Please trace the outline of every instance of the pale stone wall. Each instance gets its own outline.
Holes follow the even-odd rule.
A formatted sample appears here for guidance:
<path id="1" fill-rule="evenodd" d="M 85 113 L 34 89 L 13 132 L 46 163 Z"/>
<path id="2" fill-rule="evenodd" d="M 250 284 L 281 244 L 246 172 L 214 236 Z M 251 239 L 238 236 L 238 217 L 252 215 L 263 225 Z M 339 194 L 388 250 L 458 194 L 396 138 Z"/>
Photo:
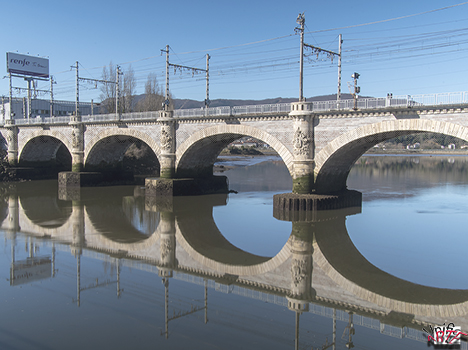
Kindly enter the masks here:
<path id="1" fill-rule="evenodd" d="M 23 151 L 28 142 L 34 139 L 38 139 L 40 143 L 41 137 L 45 136 L 54 138 L 60 140 L 70 151 L 72 148 L 72 128 L 65 126 L 59 126 L 50 130 L 45 129 L 19 128 L 18 139 L 18 155 L 19 159 L 25 156 L 29 160 L 42 160 L 45 155 L 40 148 L 40 144 L 36 147 L 29 148 L 28 155 L 23 155 Z"/>
<path id="2" fill-rule="evenodd" d="M 182 159 L 191 148 L 198 143 L 211 143 L 213 148 L 223 148 L 235 139 L 244 136 L 250 136 L 258 139 L 270 145 L 281 157 L 290 171 L 292 171 L 292 138 L 293 132 L 291 119 L 283 118 L 275 122 L 271 121 L 253 120 L 249 122 L 235 124 L 217 123 L 214 125 L 181 123 L 177 132 L 176 167 L 179 167 Z M 184 166 L 189 167 L 191 162 L 197 164 L 197 158 L 185 159 Z M 182 142 L 184 136 L 189 136 Z M 209 144 L 204 147 L 210 149 Z M 217 149 L 212 149 L 215 154 Z"/>
<path id="3" fill-rule="evenodd" d="M 146 143 L 153 151 L 159 159 L 161 153 L 160 144 L 160 125 L 153 123 L 142 123 L 140 124 L 131 124 L 124 128 L 121 127 L 117 124 L 109 124 L 105 125 L 99 124 L 90 125 L 86 127 L 85 136 L 85 143 L 84 154 L 85 164 L 91 152 L 98 152 L 98 153 L 93 156 L 98 159 L 106 159 L 105 155 L 99 153 L 99 142 L 109 137 L 115 136 L 132 137 L 140 140 Z"/>
<path id="4" fill-rule="evenodd" d="M 417 108 L 395 108 L 386 110 L 346 111 L 319 113 L 308 110 L 309 120 L 315 125 L 312 131 L 314 148 L 311 152 L 313 159 L 307 160 L 313 167 L 315 187 L 321 187 L 323 192 L 340 190 L 345 184 L 350 167 L 362 154 L 376 144 L 397 136 L 421 132 L 434 132 L 452 136 L 468 141 L 468 108 L 439 108 L 419 107 Z M 295 149 L 295 133 L 298 126 L 293 114 L 266 115 L 180 118 L 170 118 L 170 122 L 175 124 L 175 153 L 168 154 L 173 162 L 171 166 L 174 171 L 181 170 L 200 169 L 200 173 L 209 171 L 220 151 L 232 141 L 243 136 L 251 136 L 268 144 L 279 153 L 295 180 L 305 170 L 299 167 L 300 160 Z M 94 163 L 115 161 L 129 144 L 118 146 L 119 139 L 122 143 L 137 139 L 147 144 L 153 151 L 161 164 L 164 152 L 161 144 L 163 121 L 164 120 L 121 122 L 101 122 L 84 123 L 84 133 L 82 154 L 84 165 L 91 159 Z M 15 157 L 31 161 L 53 159 L 58 148 L 51 145 L 41 148 L 41 137 L 53 138 L 59 141 L 69 150 L 70 154 L 74 154 L 73 126 L 68 124 L 17 125 L 0 127 L 0 137 L 5 145 L 10 145 L 9 156 L 13 165 Z M 25 147 L 30 140 L 38 140 L 33 147 Z M 104 146 L 103 140 L 114 145 Z M 14 136 L 17 129 L 17 144 Z"/>

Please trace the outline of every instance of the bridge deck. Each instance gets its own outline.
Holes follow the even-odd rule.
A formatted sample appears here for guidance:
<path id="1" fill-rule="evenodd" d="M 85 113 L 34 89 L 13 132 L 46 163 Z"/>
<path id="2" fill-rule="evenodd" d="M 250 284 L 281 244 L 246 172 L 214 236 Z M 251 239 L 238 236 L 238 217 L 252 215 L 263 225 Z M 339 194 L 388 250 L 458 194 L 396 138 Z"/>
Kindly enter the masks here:
<path id="1" fill-rule="evenodd" d="M 459 106 L 468 104 L 468 92 L 454 92 L 452 93 L 447 93 L 420 95 L 412 95 L 378 98 L 363 98 L 357 100 L 357 110 L 362 112 L 386 109 L 405 108 L 409 107 L 414 108 L 450 106 Z M 179 109 L 174 111 L 174 118 L 179 119 L 202 119 L 207 117 L 211 118 L 215 117 L 220 118 L 256 116 L 270 116 L 285 115 L 291 111 L 291 103 L 279 103 L 277 104 L 251 105 L 245 106 L 226 106 L 209 108 Z M 134 121 L 157 120 L 159 117 L 159 111 L 153 111 L 149 112 L 142 112 L 124 113 L 119 116 L 115 113 L 109 114 L 87 115 L 82 115 L 82 121 L 86 123 L 97 123 L 117 121 Z M 332 112 L 345 113 L 354 109 L 354 99 L 347 99 L 349 100 L 314 101 L 312 110 L 315 112 Z M 19 125 L 60 124 L 67 124 L 71 121 L 69 116 L 62 116 L 58 117 L 39 117 L 27 119 L 16 119 L 14 124 Z"/>

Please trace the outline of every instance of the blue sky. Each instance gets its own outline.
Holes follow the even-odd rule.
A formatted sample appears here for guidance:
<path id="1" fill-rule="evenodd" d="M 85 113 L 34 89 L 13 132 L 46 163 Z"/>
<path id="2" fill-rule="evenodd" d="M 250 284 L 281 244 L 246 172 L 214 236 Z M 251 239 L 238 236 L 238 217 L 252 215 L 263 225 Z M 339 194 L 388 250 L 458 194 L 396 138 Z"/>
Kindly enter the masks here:
<path id="1" fill-rule="evenodd" d="M 58 83 L 54 87 L 55 99 L 75 100 L 75 72 L 69 69 L 77 60 L 80 64 L 80 77 L 100 79 L 104 66 L 111 62 L 121 65 L 124 74 L 130 63 L 137 79 L 137 93 L 142 93 L 148 73 L 155 73 L 162 88 L 165 82 L 165 57 L 160 55 L 160 50 L 170 45 L 170 61 L 175 64 L 204 68 L 206 52 L 210 54 L 210 98 L 257 99 L 279 97 L 299 97 L 299 36 L 294 34 L 298 14 L 305 11 L 306 25 L 305 43 L 333 51 L 338 51 L 338 34 L 343 34 L 342 93 L 348 92 L 347 82 L 351 82 L 351 73 L 360 72 L 361 95 L 376 96 L 436 93 L 468 90 L 467 82 L 468 34 L 468 3 L 453 1 L 311 1 L 221 1 L 98 1 L 25 1 L 2 3 L 2 77 L 6 75 L 6 51 L 50 57 L 50 72 Z M 337 60 L 331 61 L 324 56 L 312 57 L 305 60 L 304 93 L 305 97 L 337 93 Z M 203 76 L 171 71 L 171 93 L 177 98 L 205 99 L 205 85 Z M 79 96 L 82 101 L 100 101 L 100 91 L 82 82 Z M 0 79 L 0 95 L 8 96 L 8 79 Z M 20 79 L 13 79 L 13 86 L 26 87 L 26 83 Z M 375 24 L 360 25 L 404 16 L 408 17 Z M 49 83 L 40 83 L 39 88 L 48 89 Z M 432 11 L 457 4 L 461 5 L 437 11 Z"/>

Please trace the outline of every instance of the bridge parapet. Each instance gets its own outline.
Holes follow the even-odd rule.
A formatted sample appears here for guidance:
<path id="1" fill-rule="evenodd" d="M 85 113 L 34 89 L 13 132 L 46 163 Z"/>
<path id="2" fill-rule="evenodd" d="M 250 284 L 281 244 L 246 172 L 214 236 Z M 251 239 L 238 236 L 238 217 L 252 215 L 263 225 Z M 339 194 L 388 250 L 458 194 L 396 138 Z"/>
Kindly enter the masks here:
<path id="1" fill-rule="evenodd" d="M 312 192 L 314 180 L 314 155 L 315 151 L 314 130 L 314 124 L 313 103 L 309 102 L 295 102 L 291 104 L 291 109 L 289 116 L 293 118 L 294 122 L 293 151 L 294 160 L 293 183 L 293 193 L 300 194 L 307 194 Z"/>
<path id="2" fill-rule="evenodd" d="M 226 106 L 205 108 L 179 109 L 173 111 L 173 117 L 177 119 L 216 117 L 264 116 L 288 113 L 296 108 L 303 108 L 314 113 L 338 112 L 354 111 L 354 99 L 305 102 L 305 104 L 299 102 L 238 106 Z M 420 108 L 432 106 L 439 109 L 445 106 L 459 106 L 468 104 L 468 91 L 458 92 L 414 95 L 404 95 L 373 98 L 358 98 L 357 103 L 358 111 L 383 110 L 389 108 Z M 120 121 L 132 122 L 137 121 L 157 120 L 160 116 L 160 111 L 152 111 L 148 112 L 135 112 L 118 115 L 114 113 L 108 114 L 86 115 L 81 116 L 82 122 L 87 123 L 100 123 Z M 39 117 L 24 119 L 14 119 L 15 124 L 20 125 L 59 124 L 68 124 L 73 116 L 63 117 Z M 0 123 L 7 127 L 8 120 L 2 121 Z"/>

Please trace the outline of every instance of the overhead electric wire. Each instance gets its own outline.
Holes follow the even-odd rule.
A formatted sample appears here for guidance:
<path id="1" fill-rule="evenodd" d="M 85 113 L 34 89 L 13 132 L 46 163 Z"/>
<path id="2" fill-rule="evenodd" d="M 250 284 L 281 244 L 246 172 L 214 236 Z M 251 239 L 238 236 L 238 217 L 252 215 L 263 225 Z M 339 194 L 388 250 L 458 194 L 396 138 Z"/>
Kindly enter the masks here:
<path id="1" fill-rule="evenodd" d="M 297 41 L 296 33 L 247 43 L 209 49 L 177 53 L 171 48 L 171 57 L 185 65 L 193 65 L 198 66 L 205 57 L 180 57 L 186 55 L 219 51 L 212 59 L 210 63 L 210 80 L 215 81 L 222 77 L 235 77 L 244 76 L 247 84 L 249 78 L 269 75 L 273 72 L 278 75 L 274 77 L 268 76 L 267 80 L 281 79 L 285 78 L 279 72 L 294 72 L 297 68 L 297 47 L 290 44 L 292 40 Z M 360 33 L 366 33 L 367 31 L 349 33 L 349 38 L 345 38 L 345 43 L 352 42 L 357 43 L 366 39 L 365 43 L 353 45 L 343 49 L 343 64 L 358 66 L 371 62 L 376 64 L 390 61 L 398 61 L 407 60 L 418 57 L 428 57 L 450 54 L 461 50 L 466 51 L 468 28 L 458 28 L 439 31 L 371 38 L 353 38 Z M 165 66 L 162 60 L 156 62 L 160 54 L 117 64 L 122 66 L 140 62 L 144 64 L 133 67 L 135 81 L 139 86 L 146 81 L 148 73 L 157 72 L 159 77 L 164 74 Z M 377 21 L 320 30 L 309 31 L 305 34 L 317 34 L 367 26 L 409 18 L 444 10 L 468 4 L 468 2 L 461 3 L 427 11 Z M 54 89 L 54 95 L 62 96 L 74 91 L 75 80 L 68 79 L 59 83 Z M 193 81 L 171 78 L 171 86 L 194 86 Z M 93 70 L 107 68 L 108 64 L 87 69 L 80 63 L 90 77 L 95 76 Z M 336 40 L 335 36 L 335 40 L 327 39 L 316 45 L 326 48 L 331 47 Z M 407 28 L 432 26 L 438 23 L 390 28 L 390 30 L 401 30 Z M 282 40 L 286 47 L 270 47 Z M 305 71 L 314 70 L 314 66 L 308 64 Z M 61 71 L 53 75 L 62 75 L 71 71 Z M 92 88 L 82 85 L 83 90 L 92 91 Z M 322 64 L 319 68 L 326 71 L 326 65 Z M 457 46 L 460 50 L 446 50 Z M 155 62 L 143 62 L 154 58 Z M 377 70 L 377 68 L 365 67 L 369 70 Z M 191 75 L 183 73 L 183 78 Z M 200 84 L 195 79 L 195 85 Z"/>
<path id="2" fill-rule="evenodd" d="M 306 33 L 304 34 L 315 33 L 319 33 L 323 32 L 340 30 L 353 28 L 371 25 L 389 22 L 397 20 L 409 18 L 422 15 L 440 11 L 460 6 L 468 4 L 468 2 L 465 2 L 461 3 L 444 7 L 427 11 L 422 12 L 414 14 L 396 17 L 388 19 L 370 22 L 365 23 L 361 24 L 352 25 L 321 30 L 317 30 Z"/>

